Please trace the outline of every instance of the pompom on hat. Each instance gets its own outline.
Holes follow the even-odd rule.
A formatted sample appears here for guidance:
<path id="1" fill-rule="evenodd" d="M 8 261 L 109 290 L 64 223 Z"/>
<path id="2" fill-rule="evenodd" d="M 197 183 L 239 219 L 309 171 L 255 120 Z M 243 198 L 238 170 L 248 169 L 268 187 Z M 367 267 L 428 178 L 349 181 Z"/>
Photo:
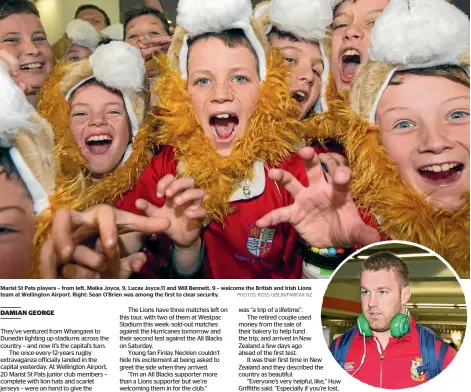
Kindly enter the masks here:
<path id="1" fill-rule="evenodd" d="M 100 33 L 104 38 L 108 38 L 115 41 L 123 41 L 124 39 L 124 25 L 120 23 L 116 23 L 116 24 L 111 25 L 102 30 Z"/>
<path id="2" fill-rule="evenodd" d="M 14 82 L 6 70 L 0 65 L 0 106 L 4 109 L 0 110 L 0 147 L 7 148 L 18 172 L 32 198 L 34 211 L 37 216 L 49 207 L 49 194 L 54 193 L 56 168 L 53 156 L 53 131 L 49 124 L 37 114 L 33 107 L 28 102 L 23 92 Z"/>
<path id="3" fill-rule="evenodd" d="M 323 41 L 326 35 L 327 28 L 333 22 L 333 16 L 332 7 L 329 0 L 271 0 L 259 4 L 254 11 L 254 17 L 263 27 L 267 36 L 273 28 L 289 33 L 297 37 L 302 40 L 309 40 L 316 41 L 319 45 L 322 57 L 323 65 L 323 72 L 321 78 L 322 85 L 320 98 L 317 103 L 315 108 L 316 112 L 321 112 L 327 109 L 327 104 L 325 98 L 325 93 L 330 69 L 329 60 L 326 54 Z"/>
<path id="4" fill-rule="evenodd" d="M 96 30 L 89 22 L 79 19 L 75 19 L 67 24 L 66 31 L 67 36 L 71 41 L 71 45 L 70 43 L 69 50 L 74 45 L 82 46 L 88 49 L 93 53 L 97 47 L 99 43 L 100 39 L 100 34 Z"/>
<path id="5" fill-rule="evenodd" d="M 376 22 L 371 34 L 371 42 L 369 50 L 370 61 L 363 69 L 359 69 L 356 77 L 359 82 L 353 83 L 350 98 L 352 109 L 363 117 L 367 117 L 371 123 L 375 124 L 376 109 L 381 97 L 395 72 L 408 69 L 425 68 L 443 65 L 456 65 L 461 67 L 469 74 L 469 49 L 470 45 L 469 26 L 469 19 L 465 14 L 453 5 L 444 0 L 392 0 Z M 359 99 L 365 92 L 357 91 L 364 83 L 360 82 L 367 74 L 381 68 L 389 68 L 389 72 L 385 76 L 379 78 L 382 84 L 375 86 L 376 94 Z M 366 106 L 360 102 L 369 102 Z"/>
<path id="6" fill-rule="evenodd" d="M 172 67 L 178 70 L 183 79 L 187 79 L 188 39 L 197 37 L 206 33 L 218 33 L 232 29 L 242 29 L 256 52 L 259 61 L 259 72 L 260 80 L 265 80 L 267 70 L 266 63 L 266 53 L 269 47 L 268 42 L 260 27 L 251 19 L 252 11 L 251 1 L 247 0 L 180 0 L 178 4 L 177 17 L 177 28 L 174 34 L 172 42 L 168 52 L 170 63 Z"/>

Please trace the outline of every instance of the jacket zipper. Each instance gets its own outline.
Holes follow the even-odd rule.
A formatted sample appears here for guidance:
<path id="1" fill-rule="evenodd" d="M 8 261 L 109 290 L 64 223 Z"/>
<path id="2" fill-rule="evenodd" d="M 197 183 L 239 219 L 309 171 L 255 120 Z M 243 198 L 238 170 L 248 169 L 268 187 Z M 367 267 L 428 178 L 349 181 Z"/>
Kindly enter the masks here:
<path id="1" fill-rule="evenodd" d="M 382 373 L 383 363 L 384 355 L 380 355 L 380 379 L 379 388 L 382 388 Z"/>

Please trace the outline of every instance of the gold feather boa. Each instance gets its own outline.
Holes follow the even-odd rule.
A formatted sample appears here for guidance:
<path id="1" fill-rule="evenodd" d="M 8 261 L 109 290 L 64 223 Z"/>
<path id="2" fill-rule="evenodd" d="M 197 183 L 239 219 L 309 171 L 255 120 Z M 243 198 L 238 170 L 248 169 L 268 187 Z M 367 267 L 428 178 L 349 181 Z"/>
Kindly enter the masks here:
<path id="1" fill-rule="evenodd" d="M 161 76 L 155 86 L 158 96 L 157 107 L 155 113 L 159 128 L 158 141 L 174 147 L 176 159 L 183 168 L 182 175 L 194 178 L 197 186 L 204 190 L 206 194 L 204 208 L 208 211 L 209 219 L 214 219 L 222 223 L 227 215 L 231 212 L 230 197 L 243 181 L 253 178 L 253 167 L 256 160 L 262 161 L 271 166 L 277 166 L 294 151 L 300 142 L 298 135 L 300 124 L 297 118 L 300 108 L 296 101 L 291 98 L 288 87 L 290 71 L 279 51 L 274 50 L 267 58 L 267 78 L 261 83 L 259 99 L 249 122 L 248 128 L 244 136 L 237 140 L 229 157 L 221 157 L 214 148 L 211 140 L 204 133 L 194 113 L 185 82 L 174 69 L 168 66 L 166 57 L 160 57 Z"/>
<path id="2" fill-rule="evenodd" d="M 401 179 L 397 167 L 380 143 L 381 129 L 354 113 L 348 103 L 347 95 L 332 95 L 329 100 L 329 111 L 318 116 L 316 128 L 311 128 L 311 136 L 322 138 L 333 138 L 342 142 L 345 147 L 352 172 L 352 195 L 357 202 L 359 207 L 367 210 L 374 216 L 378 218 L 381 231 L 394 239 L 414 242 L 432 249 L 448 261 L 461 278 L 470 278 L 470 216 L 469 191 L 464 197 L 464 203 L 460 209 L 453 211 L 440 210 L 427 201 L 424 196 L 414 191 Z"/>
<path id="3" fill-rule="evenodd" d="M 154 147 L 157 143 L 154 127 L 155 120 L 151 116 L 147 116 L 133 142 L 133 151 L 125 164 L 114 171 L 104 176 L 99 182 L 93 183 L 87 168 L 87 162 L 72 136 L 69 121 L 70 108 L 61 91 L 61 83 L 67 64 L 61 63 L 55 69 L 41 91 L 38 112 L 49 121 L 55 130 L 55 143 L 54 156 L 59 168 L 56 180 L 56 192 L 50 196 L 50 208 L 39 217 L 37 222 L 32 254 L 32 263 L 29 274 L 30 277 L 39 277 L 39 255 L 40 249 L 44 241 L 51 235 L 53 216 L 55 212 L 63 208 L 78 210 L 83 210 L 91 206 L 99 204 L 112 204 L 133 186 L 154 155 Z M 82 79 L 89 76 L 84 70 Z"/>

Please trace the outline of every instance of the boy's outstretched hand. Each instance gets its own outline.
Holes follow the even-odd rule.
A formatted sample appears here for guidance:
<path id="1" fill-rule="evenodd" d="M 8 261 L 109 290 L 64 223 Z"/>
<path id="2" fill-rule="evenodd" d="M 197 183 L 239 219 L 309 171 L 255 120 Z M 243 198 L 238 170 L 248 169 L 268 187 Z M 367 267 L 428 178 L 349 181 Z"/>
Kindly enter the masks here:
<path id="1" fill-rule="evenodd" d="M 319 157 L 311 147 L 307 147 L 300 150 L 299 154 L 304 162 L 309 185 L 305 187 L 289 172 L 279 169 L 270 169 L 269 178 L 282 184 L 295 200 L 292 205 L 274 210 L 257 221 L 257 225 L 263 228 L 286 222 L 290 223 L 307 243 L 320 248 L 332 247 L 350 247 L 356 245 L 365 245 L 380 241 L 379 233 L 373 228 L 363 222 L 353 201 L 350 193 L 351 171 L 348 167 L 342 166 L 335 168 L 333 172 L 329 174 L 331 178 L 329 182 L 325 180 Z"/>
<path id="2" fill-rule="evenodd" d="M 134 272 L 139 271 L 145 261 L 143 253 L 137 253 L 143 241 L 140 237 L 136 241 L 136 232 L 148 234 L 164 232 L 170 225 L 170 221 L 166 218 L 154 217 L 145 217 L 122 211 L 106 205 L 97 205 L 82 212 L 71 210 L 60 210 L 54 215 L 52 233 L 51 237 L 42 245 L 40 257 L 40 278 L 58 278 L 58 268 L 63 267 L 60 276 L 70 278 L 97 278 L 101 277 L 120 278 L 127 278 Z M 100 240 L 90 246 L 89 239 L 98 236 Z"/>

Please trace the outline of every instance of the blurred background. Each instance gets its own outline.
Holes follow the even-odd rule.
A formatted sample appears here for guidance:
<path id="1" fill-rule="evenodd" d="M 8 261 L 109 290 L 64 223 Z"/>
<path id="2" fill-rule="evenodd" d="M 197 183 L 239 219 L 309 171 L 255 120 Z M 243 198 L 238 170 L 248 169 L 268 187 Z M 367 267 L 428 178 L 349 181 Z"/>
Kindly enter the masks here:
<path id="1" fill-rule="evenodd" d="M 324 297 L 322 311 L 322 321 L 324 336 L 328 343 L 356 324 L 356 320 L 361 312 L 360 293 L 360 263 L 370 255 L 379 251 L 390 251 L 400 256 L 407 265 L 410 271 L 410 283 L 412 294 L 408 307 L 415 321 L 434 330 L 438 336 L 449 343 L 453 342 L 459 350 L 465 334 L 467 319 L 467 312 L 464 295 L 460 285 L 452 271 L 441 261 L 421 248 L 400 244 L 386 244 L 372 247 L 360 253 L 353 259 L 348 261 L 336 272 L 329 285 Z"/>
<path id="2" fill-rule="evenodd" d="M 42 22 L 46 30 L 50 42 L 53 43 L 62 37 L 66 26 L 74 17 L 75 11 L 81 4 L 93 4 L 105 10 L 113 23 L 121 22 L 125 11 L 128 7 L 144 4 L 145 0 L 33 0 L 37 6 L 40 12 Z M 175 25 L 176 13 L 176 8 L 179 0 L 159 0 L 168 18 Z M 452 2 L 469 15 L 470 5 L 469 0 L 453 0 Z M 252 0 L 252 4 L 257 4 L 262 0 Z"/>

